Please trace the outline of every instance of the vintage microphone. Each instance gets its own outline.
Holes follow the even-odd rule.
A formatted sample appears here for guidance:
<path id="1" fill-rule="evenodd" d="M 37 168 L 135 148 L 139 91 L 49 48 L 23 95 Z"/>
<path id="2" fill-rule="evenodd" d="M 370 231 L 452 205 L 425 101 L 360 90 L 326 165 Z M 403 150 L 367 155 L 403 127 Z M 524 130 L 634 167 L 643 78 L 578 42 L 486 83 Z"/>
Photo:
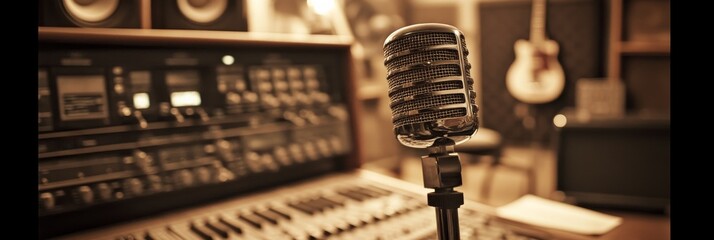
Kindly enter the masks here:
<path id="1" fill-rule="evenodd" d="M 463 34 L 455 27 L 443 24 L 428 23 L 407 26 L 397 30 L 387 37 L 384 44 L 385 65 L 387 69 L 387 76 L 394 131 L 401 144 L 415 148 L 427 148 L 429 154 L 421 157 L 424 183 L 424 187 L 435 189 L 427 197 L 429 206 L 435 207 L 439 240 L 459 239 L 458 207 L 464 203 L 463 194 L 453 189 L 462 184 L 460 158 L 454 151 L 454 145 L 467 141 L 477 131 L 479 123 L 476 115 L 478 108 L 475 102 L 476 94 L 473 88 L 473 80 L 470 75 L 471 66 L 467 60 L 468 51 Z"/>

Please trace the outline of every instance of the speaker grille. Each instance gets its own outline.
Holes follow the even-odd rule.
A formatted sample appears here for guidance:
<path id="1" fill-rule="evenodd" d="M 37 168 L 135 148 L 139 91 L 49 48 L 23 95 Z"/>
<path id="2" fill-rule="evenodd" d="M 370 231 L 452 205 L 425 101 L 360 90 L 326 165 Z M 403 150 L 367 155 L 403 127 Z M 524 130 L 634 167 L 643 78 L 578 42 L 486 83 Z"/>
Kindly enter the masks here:
<path id="1" fill-rule="evenodd" d="M 434 121 L 438 119 L 448 118 L 461 117 L 466 115 L 466 108 L 458 108 L 456 109 L 451 109 L 441 110 L 424 113 L 418 115 L 406 117 L 394 120 L 393 123 L 396 126 L 404 126 L 404 125 L 420 123 Z"/>
<path id="2" fill-rule="evenodd" d="M 391 74 L 387 77 L 389 86 L 391 92 L 394 87 L 403 85 L 409 82 L 416 82 L 429 80 L 453 76 L 461 76 L 461 72 L 458 65 L 439 65 L 437 66 L 433 66 L 429 68 L 420 68 L 412 69 L 405 71 Z"/>
<path id="3" fill-rule="evenodd" d="M 400 100 L 408 96 L 413 96 L 439 91 L 456 89 L 460 89 L 464 86 L 461 81 L 449 81 L 447 82 L 431 83 L 427 83 L 423 85 L 415 86 L 402 89 L 398 91 L 395 91 L 389 94 L 390 100 L 393 102 Z"/>
<path id="4" fill-rule="evenodd" d="M 399 128 L 405 124 L 425 123 L 448 117 L 463 117 L 468 114 L 467 105 L 475 101 L 471 99 L 467 102 L 466 98 L 474 98 L 470 91 L 466 91 L 464 84 L 469 85 L 468 90 L 472 89 L 470 75 L 463 76 L 462 73 L 467 73 L 471 65 L 461 66 L 468 52 L 464 46 L 458 46 L 457 37 L 460 37 L 463 44 L 463 37 L 453 32 L 414 32 L 393 40 L 385 45 L 384 54 L 389 60 L 385 62 L 388 72 L 389 93 L 394 126 Z M 436 94 L 429 94 L 437 91 L 463 89 L 464 93 Z M 456 104 L 461 104 L 462 106 L 441 110 L 433 110 L 433 108 Z M 436 46 L 456 47 L 456 49 L 426 49 Z M 439 82 L 430 82 L 436 79 L 452 77 L 451 81 Z M 411 111 L 418 111 L 418 114 L 411 116 L 404 115 Z M 394 57 L 395 53 L 403 53 L 408 50 L 405 55 Z M 406 101 L 400 101 L 409 96 L 415 97 Z M 459 56 L 459 49 L 463 52 L 464 56 Z M 403 87 L 410 82 L 411 86 Z"/>
<path id="5" fill-rule="evenodd" d="M 403 38 L 397 39 L 387 44 L 384 49 L 385 57 L 402 51 L 418 49 L 430 46 L 457 44 L 456 38 L 453 33 L 443 33 L 425 32 L 423 33 L 413 33 Z"/>
<path id="6" fill-rule="evenodd" d="M 460 94 L 437 95 L 419 99 L 401 102 L 393 104 L 392 108 L 393 116 L 395 116 L 407 113 L 408 111 L 419 110 L 424 110 L 435 107 L 454 104 L 462 104 L 466 102 L 464 95 L 459 93 Z"/>
<path id="7" fill-rule="evenodd" d="M 454 50 L 433 50 L 431 51 L 423 51 L 398 57 L 393 59 L 386 63 L 388 71 L 393 71 L 398 68 L 403 67 L 409 66 L 409 64 L 441 61 L 450 60 L 458 60 L 459 58 L 458 51 Z"/>

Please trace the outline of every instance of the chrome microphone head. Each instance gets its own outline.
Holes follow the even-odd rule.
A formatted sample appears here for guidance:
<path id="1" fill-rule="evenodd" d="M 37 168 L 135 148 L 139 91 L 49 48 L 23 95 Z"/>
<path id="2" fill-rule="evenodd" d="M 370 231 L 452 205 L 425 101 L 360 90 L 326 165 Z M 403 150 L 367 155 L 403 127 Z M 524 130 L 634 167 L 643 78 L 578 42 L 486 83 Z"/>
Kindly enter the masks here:
<path id="1" fill-rule="evenodd" d="M 473 80 L 470 75 L 471 65 L 467 61 L 468 51 L 463 34 L 457 28 L 444 24 L 428 23 L 407 26 L 397 30 L 388 36 L 384 44 L 385 65 L 387 69 L 387 78 L 389 86 L 390 107 L 392 111 L 392 120 L 397 138 L 403 145 L 415 148 L 425 148 L 431 146 L 440 138 L 448 138 L 456 144 L 467 141 L 477 130 L 479 125 L 477 115 L 478 107 L 475 102 L 476 94 L 473 88 Z"/>

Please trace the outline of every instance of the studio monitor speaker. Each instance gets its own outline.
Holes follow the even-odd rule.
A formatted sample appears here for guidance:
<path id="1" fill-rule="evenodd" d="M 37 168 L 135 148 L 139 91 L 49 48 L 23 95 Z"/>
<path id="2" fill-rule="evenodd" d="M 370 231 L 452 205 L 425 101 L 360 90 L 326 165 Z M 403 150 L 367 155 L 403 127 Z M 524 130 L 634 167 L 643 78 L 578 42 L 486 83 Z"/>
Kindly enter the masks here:
<path id="1" fill-rule="evenodd" d="M 141 24 L 140 4 L 140 0 L 54 0 L 50 1 L 38 0 L 39 14 L 39 26 L 64 27 L 91 27 L 114 28 L 140 28 Z"/>
<path id="2" fill-rule="evenodd" d="M 152 21 L 152 28 L 161 29 L 187 29 L 210 30 L 243 31 L 247 31 L 247 21 L 244 4 L 243 0 L 162 0 L 160 1 L 152 1 L 151 9 Z"/>

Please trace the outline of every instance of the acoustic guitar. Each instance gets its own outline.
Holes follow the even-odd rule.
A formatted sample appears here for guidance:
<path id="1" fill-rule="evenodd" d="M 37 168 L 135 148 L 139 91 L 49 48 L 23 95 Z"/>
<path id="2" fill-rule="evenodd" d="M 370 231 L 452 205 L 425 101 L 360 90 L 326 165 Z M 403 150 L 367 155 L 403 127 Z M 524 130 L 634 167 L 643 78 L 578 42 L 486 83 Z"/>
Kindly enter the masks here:
<path id="1" fill-rule="evenodd" d="M 564 89 L 565 81 L 563 69 L 557 59 L 559 48 L 558 43 L 547 38 L 545 32 L 545 24 L 546 0 L 534 0 L 532 12 L 530 39 L 526 40 L 520 39 L 516 41 L 514 48 L 516 56 L 515 60 L 508 70 L 506 77 L 506 85 L 507 89 L 512 96 L 523 103 L 532 104 L 540 104 L 550 102 L 558 98 Z"/>

